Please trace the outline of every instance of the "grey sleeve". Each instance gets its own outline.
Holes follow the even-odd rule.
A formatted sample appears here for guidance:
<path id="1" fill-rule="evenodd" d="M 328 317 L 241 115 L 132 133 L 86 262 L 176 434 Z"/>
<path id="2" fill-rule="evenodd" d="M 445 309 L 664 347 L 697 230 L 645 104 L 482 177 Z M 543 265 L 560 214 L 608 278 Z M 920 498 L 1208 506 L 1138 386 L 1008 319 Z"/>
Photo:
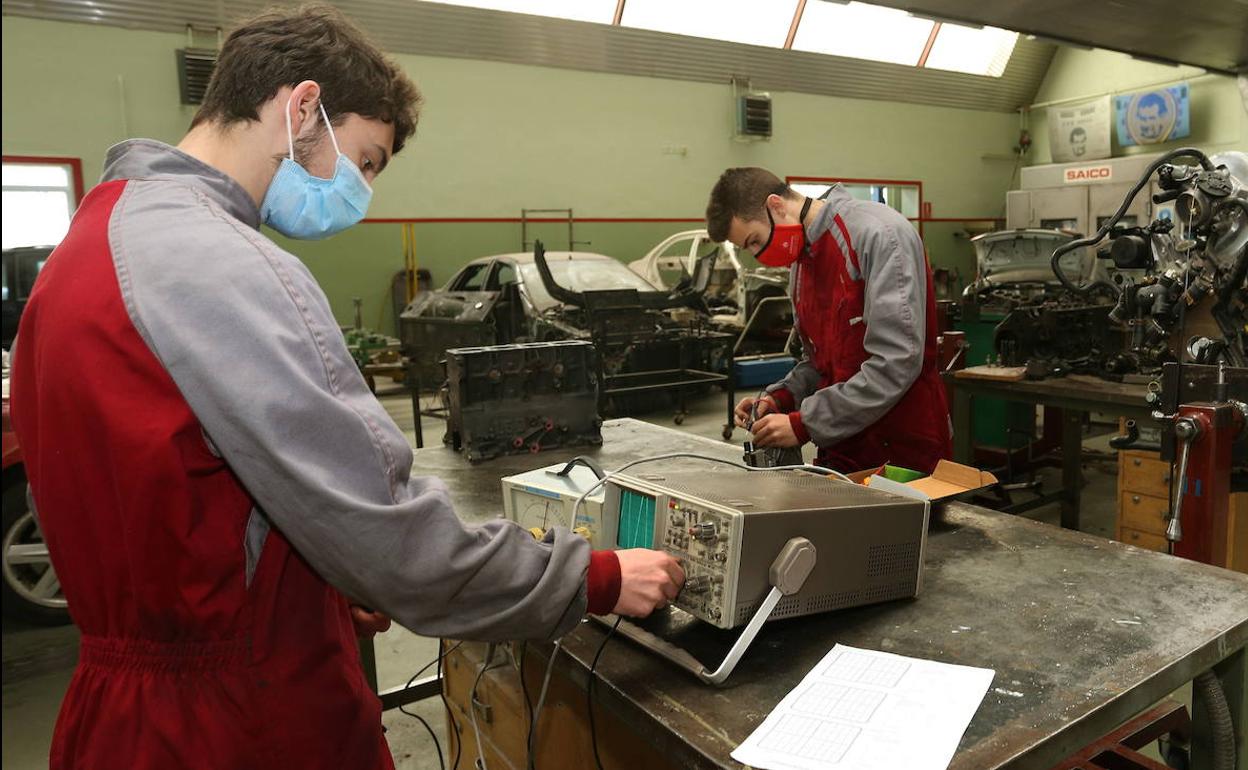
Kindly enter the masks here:
<path id="1" fill-rule="evenodd" d="M 856 435 L 882 417 L 901 399 L 918 377 L 922 368 L 926 318 L 926 261 L 921 240 L 909 224 L 876 223 L 862 248 L 858 248 L 865 285 L 863 322 L 865 326 L 864 346 L 868 357 L 858 372 L 846 381 L 820 389 L 800 403 L 802 422 L 814 443 L 824 447 Z"/>
<path id="2" fill-rule="evenodd" d="M 793 396 L 795 403 L 800 404 L 804 398 L 815 392 L 821 377 L 812 360 L 810 348 L 805 339 L 799 336 L 801 341 L 803 356 L 782 380 L 768 387 L 766 391 L 770 393 L 783 389 L 789 391 Z"/>
<path id="3" fill-rule="evenodd" d="M 402 434 L 369 391 L 350 355 L 323 293 L 301 262 L 200 198 L 196 206 L 171 206 L 167 184 L 130 184 L 109 230 L 118 276 L 131 318 L 181 390 L 208 436 L 271 523 L 325 580 L 348 596 L 388 614 L 411 630 L 426 635 L 486 640 L 551 639 L 570 631 L 585 613 L 589 545 L 584 539 L 562 530 L 540 543 L 512 522 L 498 520 L 467 527 L 456 516 L 440 479 L 410 476 L 413 454 Z M 164 207 L 171 220 L 167 227 L 153 228 Z"/>

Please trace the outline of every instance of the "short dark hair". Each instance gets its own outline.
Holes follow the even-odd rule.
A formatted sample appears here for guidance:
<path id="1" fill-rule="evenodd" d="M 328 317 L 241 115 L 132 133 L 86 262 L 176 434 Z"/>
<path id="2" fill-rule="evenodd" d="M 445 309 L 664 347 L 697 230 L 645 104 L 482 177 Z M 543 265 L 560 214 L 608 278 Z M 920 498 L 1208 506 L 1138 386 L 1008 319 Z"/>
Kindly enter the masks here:
<path id="1" fill-rule="evenodd" d="M 708 234 L 713 241 L 722 242 L 728 239 L 732 219 L 736 217 L 746 221 L 762 220 L 765 216 L 764 206 L 768 196 L 774 194 L 787 198 L 795 198 L 801 196 L 772 172 L 758 167 L 741 167 L 727 169 L 719 178 L 712 190 L 706 213 Z"/>
<path id="2" fill-rule="evenodd" d="M 393 153 L 398 153 L 415 130 L 421 102 L 420 91 L 410 78 L 337 9 L 327 5 L 307 5 L 296 8 L 271 10 L 241 23 L 225 40 L 203 102 L 192 121 L 191 128 L 206 122 L 229 123 L 259 120 L 258 107 L 274 97 L 280 88 L 309 80 L 317 82 L 325 96 L 324 106 L 332 123 L 339 123 L 342 115 L 353 113 L 394 125 Z"/>

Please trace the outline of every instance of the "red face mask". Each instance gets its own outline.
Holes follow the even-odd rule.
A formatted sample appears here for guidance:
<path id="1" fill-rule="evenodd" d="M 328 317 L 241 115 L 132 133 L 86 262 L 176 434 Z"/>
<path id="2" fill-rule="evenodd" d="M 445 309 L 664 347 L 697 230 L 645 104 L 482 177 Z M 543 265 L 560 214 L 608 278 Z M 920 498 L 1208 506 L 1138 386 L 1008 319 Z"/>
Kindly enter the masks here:
<path id="1" fill-rule="evenodd" d="M 762 264 L 769 267 L 787 267 L 798 259 L 806 246 L 806 240 L 803 222 L 810 208 L 812 201 L 807 197 L 799 215 L 799 224 L 776 224 L 770 210 L 765 208 L 771 227 L 770 236 L 754 256 Z"/>

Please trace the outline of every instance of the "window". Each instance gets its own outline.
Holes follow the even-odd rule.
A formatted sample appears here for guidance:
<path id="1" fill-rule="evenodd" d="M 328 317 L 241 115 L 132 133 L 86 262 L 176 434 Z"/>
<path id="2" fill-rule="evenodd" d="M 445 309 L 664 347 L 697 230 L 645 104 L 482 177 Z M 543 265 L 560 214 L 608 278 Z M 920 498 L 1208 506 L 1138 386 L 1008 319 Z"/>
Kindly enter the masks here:
<path id="1" fill-rule="evenodd" d="M 456 291 L 480 291 L 483 287 L 490 263 L 468 264 L 458 275 L 453 278 L 449 286 L 449 290 Z"/>
<path id="2" fill-rule="evenodd" d="M 495 263 L 495 268 L 488 281 L 486 286 L 486 290 L 491 291 L 498 291 L 507 285 L 517 283 L 516 271 L 514 265 L 508 262 L 500 261 Z"/>
<path id="3" fill-rule="evenodd" d="M 912 16 L 901 10 L 853 2 L 844 5 L 830 2 L 808 2 L 806 6 L 792 46 L 796 50 L 915 66 L 919 63 L 935 24 L 929 20 Z"/>
<path id="4" fill-rule="evenodd" d="M 835 184 L 840 184 L 850 196 L 856 199 L 878 202 L 890 207 L 912 220 L 919 220 L 921 205 L 921 185 L 916 182 L 905 182 L 886 180 L 842 180 L 799 177 L 791 177 L 787 180 L 793 189 L 803 195 L 813 198 L 818 198 L 823 195 Z"/>
<path id="5" fill-rule="evenodd" d="M 2 168 L 2 220 L 0 224 L 0 238 L 4 249 L 38 246 L 56 246 L 68 230 L 70 220 L 81 193 L 81 174 L 79 162 L 75 159 L 44 159 L 5 156 Z"/>
<path id="6" fill-rule="evenodd" d="M 443 4 L 464 6 L 581 21 L 612 24 L 618 0 L 435 0 Z"/>
<path id="7" fill-rule="evenodd" d="M 731 0 L 423 0 L 438 3 L 635 28 L 708 39 L 823 54 L 983 76 L 1001 77 L 1017 43 L 1018 33 L 992 27 L 977 27 L 926 18 L 906 10 L 847 0 Z"/>
<path id="8" fill-rule="evenodd" d="M 762 2 L 755 0 L 626 0 L 620 25 L 664 32 L 761 46 L 780 47 L 784 44 L 796 10 L 797 0 L 769 0 Z"/>
<path id="9" fill-rule="evenodd" d="M 932 68 L 985 76 L 1000 77 L 1004 72 L 1018 38 L 1018 34 L 994 27 L 975 28 L 944 22 L 940 27 L 923 66 Z"/>

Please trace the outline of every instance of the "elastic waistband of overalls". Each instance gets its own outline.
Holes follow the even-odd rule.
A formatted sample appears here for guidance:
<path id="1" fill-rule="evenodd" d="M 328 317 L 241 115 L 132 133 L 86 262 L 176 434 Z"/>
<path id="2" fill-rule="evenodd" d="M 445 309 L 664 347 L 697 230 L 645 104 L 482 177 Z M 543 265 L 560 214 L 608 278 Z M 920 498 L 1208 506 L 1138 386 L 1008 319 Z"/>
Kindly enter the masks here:
<path id="1" fill-rule="evenodd" d="M 83 635 L 81 639 L 79 665 L 103 668 L 152 671 L 208 671 L 246 666 L 250 660 L 251 644 L 245 639 L 201 641 L 163 642 L 143 639 Z"/>

